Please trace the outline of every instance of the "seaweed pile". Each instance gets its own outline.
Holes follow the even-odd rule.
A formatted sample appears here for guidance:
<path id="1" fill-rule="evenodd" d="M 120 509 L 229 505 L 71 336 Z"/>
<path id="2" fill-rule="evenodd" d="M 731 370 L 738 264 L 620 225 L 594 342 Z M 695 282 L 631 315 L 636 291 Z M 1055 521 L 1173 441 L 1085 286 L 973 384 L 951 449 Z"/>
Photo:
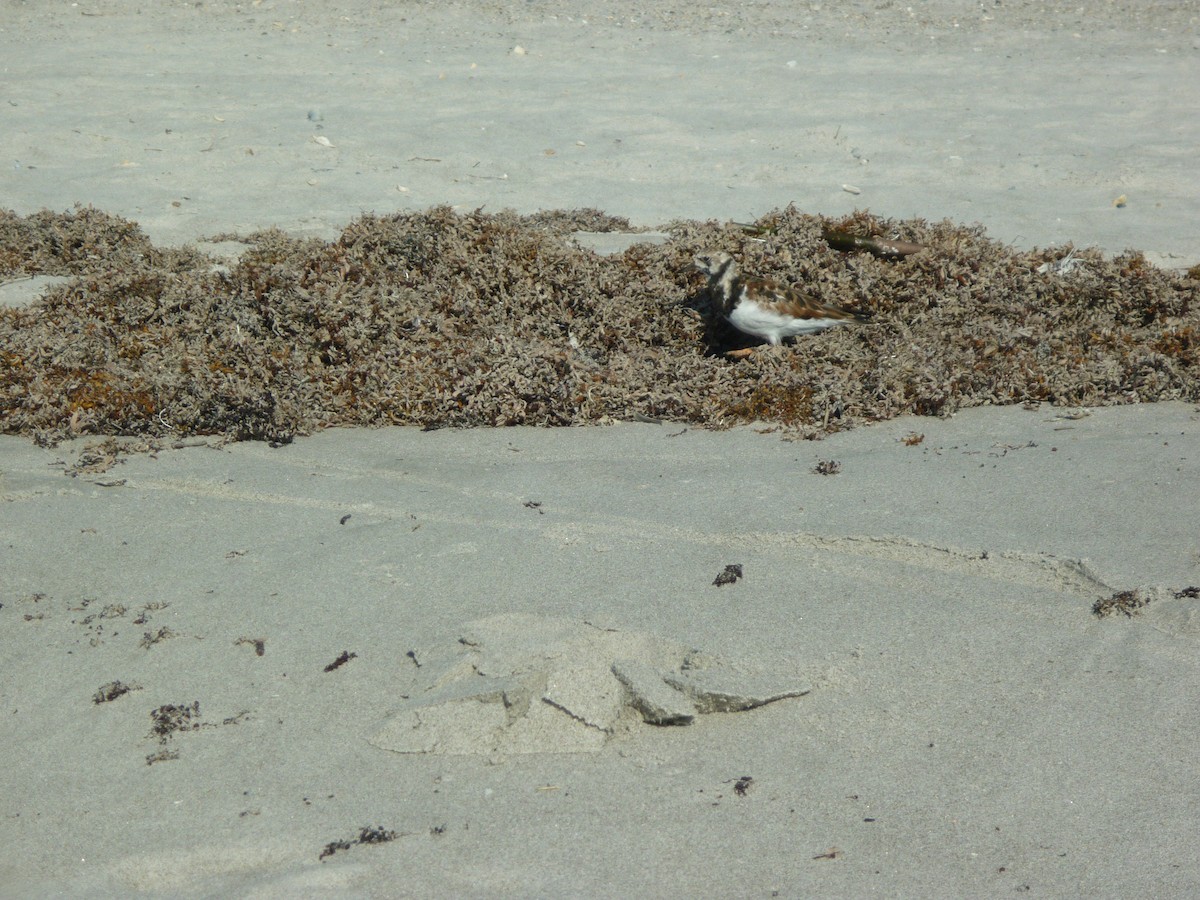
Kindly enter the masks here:
<path id="1" fill-rule="evenodd" d="M 1018 251 L 987 238 L 980 226 L 881 219 L 865 212 L 833 220 L 782 208 L 749 225 L 680 221 L 664 226 L 671 240 L 604 258 L 578 246 L 575 231 L 631 231 L 628 221 L 592 210 L 516 213 L 460 213 L 444 208 L 354 220 L 334 242 L 298 239 L 274 230 L 239 237 L 249 248 L 231 268 L 193 249 L 157 249 L 133 223 L 90 208 L 25 216 L 0 210 L 0 281 L 26 273 L 72 276 L 28 308 L 0 310 L 0 430 L 47 443 L 87 433 L 172 439 L 195 434 L 278 442 L 328 426 L 411 424 L 423 427 L 527 425 L 562 426 L 646 418 L 717 426 L 766 422 L 808 438 L 905 413 L 944 416 L 964 406 L 1045 402 L 1073 406 L 1200 398 L 1200 274 L 1160 271 L 1132 252 L 1107 260 L 1097 250 L 1076 251 L 1070 271 L 1037 271 L 1064 250 Z M 693 254 L 716 247 L 733 253 L 745 271 L 799 285 L 824 301 L 871 311 L 872 324 L 825 332 L 736 361 L 722 355 L 737 339 L 708 313 L 702 282 L 689 268 Z M 824 236 L 830 230 L 921 244 L 926 249 L 899 259 L 833 249 Z"/>

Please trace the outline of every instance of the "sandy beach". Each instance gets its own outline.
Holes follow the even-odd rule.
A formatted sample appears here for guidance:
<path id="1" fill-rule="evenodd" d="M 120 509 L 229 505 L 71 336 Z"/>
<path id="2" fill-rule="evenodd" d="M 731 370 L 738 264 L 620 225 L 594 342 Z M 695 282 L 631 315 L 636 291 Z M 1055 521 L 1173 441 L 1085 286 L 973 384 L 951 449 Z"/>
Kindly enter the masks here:
<path id="1" fill-rule="evenodd" d="M 689 287 L 661 260 L 792 204 L 798 215 L 924 221 L 945 247 L 976 222 L 1021 266 L 1076 250 L 1095 267 L 1125 258 L 1121 284 L 1169 277 L 1174 369 L 1158 369 L 1157 404 L 1098 385 L 1094 403 L 965 403 L 952 414 L 873 416 L 865 404 L 819 441 L 798 420 L 665 416 L 658 396 L 569 420 L 575 427 L 349 427 L 204 431 L 159 407 L 153 427 L 114 437 L 71 395 L 79 417 L 0 434 L 0 789 L 0 897 L 1122 897 L 1198 894 L 1200 670 L 1200 415 L 1191 356 L 1200 209 L 1200 21 L 1190 4 L 994 2 L 768 4 L 696 9 L 682 4 L 344 4 L 337 8 L 276 1 L 148 6 L 113 0 L 54 7 L 4 0 L 0 15 L 0 206 L 18 217 L 88 208 L 135 223 L 153 244 L 120 250 L 177 275 L 194 251 L 211 255 L 213 285 L 239 283 L 239 260 L 270 243 L 253 232 L 278 228 L 278 265 L 333 254 L 359 220 L 451 206 L 455 215 L 589 209 L 629 220 L 560 255 L 599 284 L 617 283 L 589 248 L 618 251 L 680 295 L 618 351 L 715 395 L 761 377 L 860 358 L 819 336 L 761 363 L 678 349 L 696 327 L 679 309 Z M 0 315 L 55 317 L 54 290 L 99 291 L 100 267 L 56 274 L 15 265 L 0 274 Z M 853 259 L 844 269 L 896 296 L 906 270 Z M 9 379 L 33 350 L 1 346 Z M 1028 334 L 1030 359 L 1056 335 Z"/>

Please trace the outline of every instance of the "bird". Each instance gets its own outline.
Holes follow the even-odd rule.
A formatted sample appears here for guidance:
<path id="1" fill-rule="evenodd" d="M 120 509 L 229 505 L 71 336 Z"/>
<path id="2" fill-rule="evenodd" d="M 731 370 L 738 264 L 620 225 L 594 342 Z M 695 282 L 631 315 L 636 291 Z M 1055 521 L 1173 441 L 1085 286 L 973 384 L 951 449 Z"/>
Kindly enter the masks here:
<path id="1" fill-rule="evenodd" d="M 784 338 L 817 332 L 837 325 L 868 322 L 869 316 L 838 306 L 821 303 L 796 290 L 769 279 L 747 278 L 740 275 L 734 258 L 725 251 L 707 251 L 694 257 L 695 269 L 708 276 L 708 293 L 719 314 L 742 333 L 763 339 L 773 346 L 779 346 Z M 745 357 L 755 351 L 752 347 L 729 351 L 726 356 Z"/>

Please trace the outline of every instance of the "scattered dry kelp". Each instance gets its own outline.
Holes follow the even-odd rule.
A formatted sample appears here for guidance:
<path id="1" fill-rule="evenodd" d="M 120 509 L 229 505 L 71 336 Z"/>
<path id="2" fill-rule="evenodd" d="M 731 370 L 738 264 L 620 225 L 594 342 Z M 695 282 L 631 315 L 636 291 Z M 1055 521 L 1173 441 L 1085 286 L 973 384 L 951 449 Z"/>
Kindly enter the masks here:
<path id="1" fill-rule="evenodd" d="M 1082 251 L 1071 274 L 1039 274 L 1036 267 L 1061 253 L 1017 252 L 986 238 L 978 227 L 881 220 L 864 213 L 837 221 L 803 214 L 790 207 L 766 216 L 752 228 L 708 222 L 673 222 L 670 242 L 604 258 L 577 247 L 571 230 L 628 230 L 628 223 L 590 209 L 534 215 L 459 213 L 446 209 L 356 220 L 332 243 L 291 239 L 277 230 L 250 235 L 246 254 L 227 272 L 196 252 L 154 249 L 134 224 L 88 209 L 23 217 L 0 211 L 0 272 L 74 275 L 29 309 L 0 311 L 0 429 L 48 442 L 83 433 L 163 436 L 202 434 L 279 441 L 329 425 L 417 424 L 425 427 L 516 424 L 565 425 L 647 417 L 716 425 L 765 420 L 807 437 L 906 412 L 941 416 L 963 406 L 1033 402 L 1088 405 L 1169 399 L 1199 400 L 1200 319 L 1195 278 L 1155 270 L 1135 253 L 1105 261 L 1097 251 Z M 737 337 L 709 318 L 690 258 L 712 247 L 734 252 L 744 271 L 782 278 L 830 302 L 874 311 L 873 324 L 824 332 L 734 363 L 720 355 Z M 821 237 L 829 229 L 924 244 L 927 249 L 897 261 L 834 251 Z"/>

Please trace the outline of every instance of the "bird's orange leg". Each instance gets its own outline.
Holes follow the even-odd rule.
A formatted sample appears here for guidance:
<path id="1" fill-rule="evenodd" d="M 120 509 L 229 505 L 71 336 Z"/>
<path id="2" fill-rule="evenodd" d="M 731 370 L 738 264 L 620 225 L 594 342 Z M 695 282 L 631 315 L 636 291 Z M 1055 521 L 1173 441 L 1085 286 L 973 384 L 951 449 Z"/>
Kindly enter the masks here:
<path id="1" fill-rule="evenodd" d="M 754 353 L 757 348 L 755 346 L 726 351 L 724 355 L 731 359 L 743 359 L 747 358 Z"/>

